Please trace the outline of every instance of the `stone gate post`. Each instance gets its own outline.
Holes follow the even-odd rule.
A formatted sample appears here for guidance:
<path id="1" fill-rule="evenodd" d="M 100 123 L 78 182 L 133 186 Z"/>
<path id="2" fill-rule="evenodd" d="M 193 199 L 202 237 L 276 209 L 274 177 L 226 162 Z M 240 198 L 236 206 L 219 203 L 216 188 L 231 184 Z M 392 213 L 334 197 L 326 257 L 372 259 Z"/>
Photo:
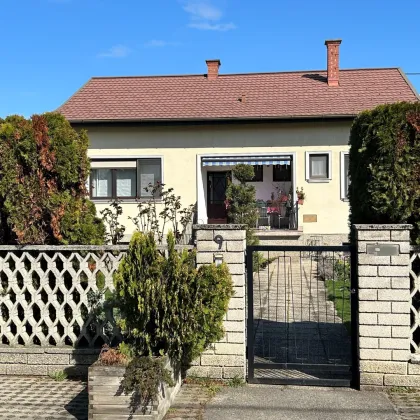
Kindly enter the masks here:
<path id="1" fill-rule="evenodd" d="M 358 319 L 359 323 L 358 338 L 360 373 L 360 384 L 362 388 L 368 388 L 380 386 L 420 386 L 420 365 L 416 364 L 415 358 L 411 351 L 411 328 L 410 309 L 411 305 L 410 286 L 410 233 L 411 225 L 354 225 L 357 246 L 358 270 Z"/>
<path id="2" fill-rule="evenodd" d="M 245 380 L 245 360 L 246 354 L 245 331 L 245 254 L 246 246 L 244 225 L 221 224 L 221 225 L 196 225 L 192 228 L 196 231 L 197 251 L 197 267 L 204 264 L 218 263 L 222 261 L 227 263 L 234 285 L 235 295 L 230 301 L 228 311 L 224 322 L 225 336 L 220 342 L 216 343 L 197 360 L 188 373 L 203 377 L 222 378 L 229 378 L 238 377 Z"/>

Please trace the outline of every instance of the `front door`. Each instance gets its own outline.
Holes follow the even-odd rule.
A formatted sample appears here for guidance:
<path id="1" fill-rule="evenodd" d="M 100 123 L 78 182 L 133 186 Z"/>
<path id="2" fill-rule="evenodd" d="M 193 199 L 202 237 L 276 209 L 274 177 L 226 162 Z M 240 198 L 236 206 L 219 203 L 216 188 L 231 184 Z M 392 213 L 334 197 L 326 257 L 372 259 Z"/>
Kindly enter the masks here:
<path id="1" fill-rule="evenodd" d="M 227 178 L 230 172 L 224 171 L 223 172 L 219 171 L 220 172 L 207 172 L 207 206 L 208 222 L 209 224 L 216 223 L 227 223 L 227 214 L 225 202 L 226 198 Z"/>

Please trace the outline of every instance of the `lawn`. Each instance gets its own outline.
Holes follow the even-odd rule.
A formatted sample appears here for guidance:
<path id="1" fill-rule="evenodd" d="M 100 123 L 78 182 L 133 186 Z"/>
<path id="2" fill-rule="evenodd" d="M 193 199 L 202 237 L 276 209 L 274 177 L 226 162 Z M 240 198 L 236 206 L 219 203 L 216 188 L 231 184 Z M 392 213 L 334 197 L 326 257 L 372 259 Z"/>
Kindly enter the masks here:
<path id="1" fill-rule="evenodd" d="M 344 325 L 349 333 L 350 335 L 351 329 L 351 319 L 350 288 L 350 281 L 338 280 L 335 281 L 331 280 L 326 280 L 325 285 L 327 289 L 328 299 L 333 302 L 336 310 L 337 315 L 342 319 Z"/>

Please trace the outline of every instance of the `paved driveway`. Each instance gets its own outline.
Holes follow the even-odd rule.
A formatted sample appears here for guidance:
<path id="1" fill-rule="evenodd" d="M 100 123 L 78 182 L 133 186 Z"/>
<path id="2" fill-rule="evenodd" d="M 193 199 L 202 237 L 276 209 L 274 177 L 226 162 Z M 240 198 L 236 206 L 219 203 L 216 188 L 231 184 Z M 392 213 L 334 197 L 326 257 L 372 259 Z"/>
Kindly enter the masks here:
<path id="1" fill-rule="evenodd" d="M 320 420 L 393 420 L 399 419 L 394 408 L 385 394 L 372 392 L 360 392 L 348 389 L 330 388 L 314 388 L 250 385 L 245 387 L 226 389 L 215 397 L 206 407 L 204 413 L 204 420 L 225 420 L 229 419 L 252 420 L 258 419 L 271 420 L 299 420 L 303 419 Z"/>
<path id="2" fill-rule="evenodd" d="M 87 420 L 88 416 L 88 397 L 86 383 L 67 380 L 59 382 L 53 380 L 49 378 L 1 376 L 0 409 L 0 419 L 45 420 Z"/>

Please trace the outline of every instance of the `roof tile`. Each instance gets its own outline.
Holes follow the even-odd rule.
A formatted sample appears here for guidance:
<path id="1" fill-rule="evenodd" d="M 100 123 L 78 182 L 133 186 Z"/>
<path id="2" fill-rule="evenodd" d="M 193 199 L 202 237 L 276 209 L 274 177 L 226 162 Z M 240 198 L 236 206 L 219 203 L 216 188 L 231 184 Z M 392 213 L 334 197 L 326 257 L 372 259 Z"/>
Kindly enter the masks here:
<path id="1" fill-rule="evenodd" d="M 389 69 L 340 70 L 340 87 L 328 87 L 325 71 L 221 75 L 215 80 L 208 80 L 205 75 L 180 76 L 121 77 L 93 78 L 58 109 L 69 121 L 179 120 L 240 119 L 339 116 L 353 116 L 366 109 L 370 109 L 380 104 L 402 101 L 417 101 L 418 97 L 397 67 Z M 245 101 L 240 100 L 243 94 L 247 97 Z"/>

